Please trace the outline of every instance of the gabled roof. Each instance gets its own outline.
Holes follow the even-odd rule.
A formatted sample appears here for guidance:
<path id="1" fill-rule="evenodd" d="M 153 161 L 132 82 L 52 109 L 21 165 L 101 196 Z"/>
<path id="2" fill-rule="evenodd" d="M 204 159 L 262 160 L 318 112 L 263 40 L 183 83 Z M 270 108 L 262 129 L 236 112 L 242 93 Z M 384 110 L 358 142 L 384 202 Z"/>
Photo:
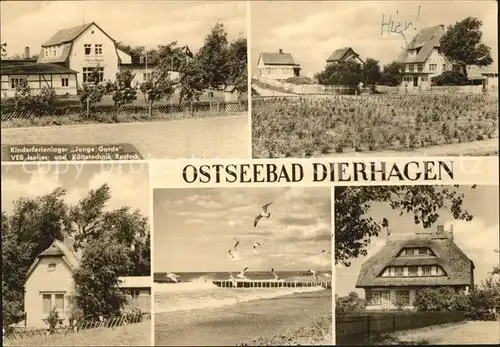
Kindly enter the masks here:
<path id="1" fill-rule="evenodd" d="M 25 75 L 48 74 L 76 74 L 77 72 L 63 66 L 56 64 L 39 63 L 30 61 L 10 61 L 6 60 L 1 62 L 0 67 L 0 75 Z"/>
<path id="2" fill-rule="evenodd" d="M 71 43 L 91 26 L 94 25 L 100 30 L 114 42 L 115 40 L 113 39 L 103 30 L 94 22 L 84 24 L 68 28 L 62 29 L 57 32 L 47 41 L 41 46 L 44 47 L 63 44 L 64 43 Z"/>
<path id="3" fill-rule="evenodd" d="M 388 240 L 384 247 L 377 253 L 365 262 L 361 267 L 356 286 L 357 288 L 370 287 L 425 285 L 471 285 L 471 274 L 474 264 L 453 241 L 451 238 L 446 238 L 436 239 L 429 237 L 424 238 L 415 238 L 404 240 Z M 426 277 L 379 277 L 387 266 L 416 266 L 418 265 L 439 265 L 444 271 L 446 276 Z M 431 249 L 436 256 L 397 257 L 398 253 L 404 248 L 416 248 L 418 247 L 426 247 Z"/>
<path id="4" fill-rule="evenodd" d="M 54 240 L 52 244 L 45 250 L 40 253 L 36 258 L 28 270 L 26 280 L 30 276 L 42 258 L 47 257 L 61 257 L 71 271 L 75 271 L 79 264 L 79 257 L 74 250 L 63 242 L 58 240 Z"/>
<path id="5" fill-rule="evenodd" d="M 259 59 L 259 63 L 262 58 L 263 63 L 266 65 L 294 65 L 299 66 L 295 62 L 293 57 L 291 53 L 277 52 L 261 52 Z"/>
<path id="6" fill-rule="evenodd" d="M 440 47 L 440 38 L 445 34 L 444 24 L 435 26 L 423 29 L 414 37 L 407 46 L 405 50 L 401 53 L 397 61 L 403 63 L 421 63 L 425 62 L 431 53 L 434 48 Z M 418 54 L 409 57 L 408 51 L 415 49 L 419 49 Z"/>
<path id="7" fill-rule="evenodd" d="M 347 55 L 349 53 L 350 53 L 359 59 L 359 54 L 358 54 L 350 47 L 346 47 L 335 50 L 327 60 L 327 62 L 331 62 L 340 61 L 344 59 Z"/>

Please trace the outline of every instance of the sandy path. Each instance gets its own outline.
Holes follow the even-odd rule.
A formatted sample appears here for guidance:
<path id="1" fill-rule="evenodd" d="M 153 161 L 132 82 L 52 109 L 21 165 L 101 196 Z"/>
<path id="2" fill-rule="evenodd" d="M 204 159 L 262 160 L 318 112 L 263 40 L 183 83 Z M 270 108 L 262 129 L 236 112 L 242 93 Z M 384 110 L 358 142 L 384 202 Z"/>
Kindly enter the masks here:
<path id="1" fill-rule="evenodd" d="M 145 159 L 152 158 L 158 159 L 169 158 L 248 158 L 250 154 L 250 130 L 247 112 L 232 116 L 169 121 L 161 121 L 109 124 L 95 124 L 14 128 L 1 129 L 2 145 L 43 144 L 114 144 L 129 143 L 133 144 Z M 5 154 L 2 150 L 2 161 Z"/>

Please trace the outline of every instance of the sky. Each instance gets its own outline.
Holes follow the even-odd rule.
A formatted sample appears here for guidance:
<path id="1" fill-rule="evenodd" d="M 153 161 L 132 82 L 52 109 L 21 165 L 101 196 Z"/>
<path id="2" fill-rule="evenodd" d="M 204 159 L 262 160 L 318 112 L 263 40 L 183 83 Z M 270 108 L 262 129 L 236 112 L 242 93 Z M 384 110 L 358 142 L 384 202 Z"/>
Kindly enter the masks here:
<path id="1" fill-rule="evenodd" d="M 153 231 L 154 235 L 153 266 L 155 272 L 210 272 L 229 271 L 238 272 L 248 265 L 248 271 L 269 271 L 272 267 L 277 271 L 304 271 L 308 270 L 331 271 L 331 255 L 321 250 L 331 250 L 331 211 L 330 188 L 205 188 L 203 189 L 155 189 L 153 195 Z M 262 218 L 256 228 L 252 226 L 254 218 L 260 211 L 262 205 L 274 201 L 267 211 L 272 214 L 269 219 Z M 230 261 L 226 253 L 234 246 L 235 238 L 240 240 L 239 253 L 243 259 L 236 262 Z M 253 252 L 253 245 L 256 242 L 262 243 L 257 256 Z"/>
<path id="2" fill-rule="evenodd" d="M 2 43 L 7 42 L 7 55 L 22 54 L 25 46 L 29 46 L 33 54 L 38 54 L 42 44 L 60 29 L 94 21 L 115 40 L 134 46 L 144 46 L 148 48 L 155 48 L 159 45 L 177 41 L 180 46 L 187 44 L 194 53 L 201 47 L 206 36 L 218 20 L 224 24 L 230 40 L 246 35 L 246 2 L 205 2 L 189 1 L 185 2 L 165 1 L 108 1 L 1 1 L 1 31 Z"/>
<path id="3" fill-rule="evenodd" d="M 471 222 L 456 220 L 446 211 L 439 211 L 440 217 L 431 230 L 435 231 L 436 225 L 443 224 L 448 231 L 453 224 L 454 243 L 475 263 L 475 283 L 480 284 L 495 265 L 499 265 L 499 255 L 495 251 L 500 243 L 499 236 L 499 186 L 477 186 L 474 190 L 467 186 L 461 186 L 458 190 L 465 193 L 463 207 L 474 216 Z M 337 265 L 335 270 L 336 274 L 336 293 L 341 296 L 346 296 L 349 292 L 354 291 L 364 296 L 364 290 L 354 288 L 361 265 L 383 247 L 387 239 L 386 234 L 382 234 L 378 237 L 374 237 L 368 248 L 368 256 L 353 259 L 351 266 L 347 268 Z M 425 231 L 413 223 L 413 215 L 407 215 L 399 216 L 399 211 L 394 211 L 386 204 L 376 204 L 369 210 L 369 216 L 379 221 L 383 217 L 387 217 L 392 235 Z"/>
<path id="4" fill-rule="evenodd" d="M 255 68 L 260 52 L 276 52 L 280 49 L 293 55 L 297 63 L 301 65 L 303 75 L 312 77 L 316 73 L 322 71 L 326 64 L 326 60 L 335 49 L 351 46 L 364 60 L 368 57 L 379 60 L 381 66 L 396 59 L 406 42 L 401 34 L 395 33 L 388 35 L 386 30 L 382 36 L 382 17 L 386 23 L 390 17 L 396 24 L 400 22 L 403 27 L 408 23 L 408 28 L 403 34 L 409 42 L 420 29 L 441 24 L 450 25 L 471 15 L 483 21 L 483 41 L 491 48 L 494 61 L 498 59 L 497 32 L 497 2 L 489 0 L 453 2 L 441 1 L 326 1 L 321 2 L 311 1 L 289 1 L 283 2 L 253 1 L 250 8 L 251 26 L 251 67 Z"/>
<path id="5" fill-rule="evenodd" d="M 65 201 L 70 204 L 75 204 L 87 195 L 90 189 L 96 189 L 106 182 L 110 187 L 111 198 L 108 203 L 106 209 L 113 210 L 126 206 L 140 210 L 145 217 L 150 215 L 149 203 L 150 199 L 149 190 L 149 178 L 147 165 L 142 163 L 112 164 L 84 164 L 79 163 L 73 164 L 62 164 L 2 165 L 2 192 L 1 196 L 2 210 L 11 213 L 13 209 L 13 202 L 22 197 L 33 198 L 50 193 L 57 187 L 64 187 L 67 191 Z"/>

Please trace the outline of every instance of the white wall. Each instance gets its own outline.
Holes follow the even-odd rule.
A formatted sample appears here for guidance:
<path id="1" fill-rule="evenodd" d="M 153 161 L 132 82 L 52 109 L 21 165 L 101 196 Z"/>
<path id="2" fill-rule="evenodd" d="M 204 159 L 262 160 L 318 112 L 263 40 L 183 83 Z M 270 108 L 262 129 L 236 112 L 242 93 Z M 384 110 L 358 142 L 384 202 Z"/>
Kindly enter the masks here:
<path id="1" fill-rule="evenodd" d="M 19 78 L 27 80 L 29 85 L 32 89 L 33 94 L 39 93 L 43 87 L 52 87 L 57 95 L 63 95 L 67 94 L 72 95 L 77 95 L 77 79 L 75 74 L 41 74 L 39 75 L 10 75 L 12 76 L 2 75 L 2 82 L 1 87 L 2 97 L 14 97 L 15 93 L 15 88 L 11 88 L 11 78 Z M 62 78 L 68 78 L 68 86 L 62 86 Z"/>
<path id="2" fill-rule="evenodd" d="M 44 328 L 48 326 L 42 320 L 47 318 L 47 314 L 43 312 L 43 306 L 42 293 L 61 293 L 65 294 L 64 307 L 64 311 L 58 313 L 61 319 L 65 318 L 69 311 L 68 295 L 72 292 L 73 286 L 72 272 L 60 257 L 44 257 L 39 262 L 25 283 L 25 310 L 27 314 L 27 319 L 26 323 L 28 328 Z M 55 262 L 56 266 L 55 271 L 48 271 L 48 265 Z"/>
<path id="3" fill-rule="evenodd" d="M 116 73 L 118 70 L 118 54 L 116 50 L 115 43 L 105 34 L 94 25 L 92 25 L 73 42 L 69 62 L 69 68 L 79 72 L 78 77 L 79 84 L 83 83 L 83 67 L 95 67 L 99 66 L 104 68 L 104 80 L 114 80 Z M 95 44 L 102 44 L 102 54 L 98 55 L 95 54 Z M 91 44 L 91 55 L 85 55 L 84 44 Z"/>

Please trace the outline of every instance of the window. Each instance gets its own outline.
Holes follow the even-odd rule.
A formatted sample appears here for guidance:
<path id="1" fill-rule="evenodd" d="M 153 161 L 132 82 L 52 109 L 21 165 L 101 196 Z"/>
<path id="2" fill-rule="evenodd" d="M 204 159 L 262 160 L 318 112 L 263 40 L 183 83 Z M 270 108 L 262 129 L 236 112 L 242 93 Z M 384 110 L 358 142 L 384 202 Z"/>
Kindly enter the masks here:
<path id="1" fill-rule="evenodd" d="M 48 48 L 46 48 L 44 49 L 45 53 L 45 56 L 48 56 L 49 55 L 49 51 Z"/>
<path id="2" fill-rule="evenodd" d="M 85 55 L 90 55 L 91 53 L 91 44 L 84 44 L 84 47 Z"/>
<path id="3" fill-rule="evenodd" d="M 68 87 L 69 85 L 69 78 L 61 78 L 61 86 L 64 87 Z"/>
<path id="4" fill-rule="evenodd" d="M 50 263 L 52 264 L 48 264 L 48 272 L 51 272 L 56 270 L 56 264 L 54 263 Z"/>
<path id="5" fill-rule="evenodd" d="M 414 66 L 415 65 L 411 64 L 409 66 L 408 64 L 409 72 L 414 72 Z"/>
<path id="6" fill-rule="evenodd" d="M 98 55 L 102 55 L 102 44 L 95 44 L 95 54 Z"/>
<path id="7" fill-rule="evenodd" d="M 437 64 L 430 64 L 429 67 L 429 71 L 433 71 L 432 72 L 436 71 L 437 67 Z"/>
<path id="8" fill-rule="evenodd" d="M 413 248 L 406 248 L 402 253 L 402 255 L 407 256 L 413 256 L 415 253 Z"/>
<path id="9" fill-rule="evenodd" d="M 55 308 L 60 311 L 64 312 L 64 294 L 55 294 Z"/>
<path id="10" fill-rule="evenodd" d="M 91 82 L 96 82 L 94 79 L 97 78 L 97 82 L 101 82 L 103 81 L 103 74 L 104 68 L 100 67 L 84 67 L 83 70 L 83 81 L 84 83 Z"/>
<path id="11" fill-rule="evenodd" d="M 396 291 L 396 300 L 402 302 L 406 305 L 408 305 L 410 302 L 410 298 L 409 291 Z"/>
<path id="12" fill-rule="evenodd" d="M 422 64 L 418 64 L 418 72 L 423 72 L 424 68 L 424 65 Z"/>
<path id="13" fill-rule="evenodd" d="M 49 314 L 51 310 L 51 294 L 43 294 L 42 298 L 43 304 L 43 313 L 45 314 Z"/>
<path id="14" fill-rule="evenodd" d="M 64 298 L 65 294 L 63 293 L 43 293 L 42 296 L 43 314 L 49 314 L 53 308 L 60 312 L 60 314 L 64 312 L 65 307 L 64 306 Z"/>
<path id="15" fill-rule="evenodd" d="M 26 83 L 28 83 L 27 82 L 26 78 L 18 77 L 14 78 L 11 78 L 11 88 L 14 89 L 18 86 L 22 85 Z"/>
<path id="16" fill-rule="evenodd" d="M 427 82 L 428 81 L 428 77 L 426 76 L 421 76 L 421 82 Z"/>
<path id="17" fill-rule="evenodd" d="M 143 73 L 143 81 L 150 81 L 151 79 L 151 72 L 145 72 L 147 73 Z"/>
<path id="18" fill-rule="evenodd" d="M 368 297 L 367 300 L 369 305 L 379 305 L 381 304 L 382 296 L 380 291 L 369 291 L 367 297 Z"/>
<path id="19" fill-rule="evenodd" d="M 447 71 L 447 67 L 446 64 L 443 64 L 442 66 L 442 70 L 443 72 Z"/>
<path id="20" fill-rule="evenodd" d="M 52 52 L 54 57 L 55 56 L 57 55 L 57 51 L 56 47 L 53 47 Z"/>
<path id="21" fill-rule="evenodd" d="M 418 276 L 418 267 L 416 266 L 411 266 L 407 268 L 409 269 L 408 270 L 409 276 Z"/>
<path id="22" fill-rule="evenodd" d="M 431 266 L 423 266 L 422 269 L 422 273 L 424 276 L 428 276 L 431 275 Z"/>
<path id="23" fill-rule="evenodd" d="M 403 267 L 396 267 L 395 270 L 396 276 L 399 277 L 403 276 L 404 274 L 404 272 Z"/>

